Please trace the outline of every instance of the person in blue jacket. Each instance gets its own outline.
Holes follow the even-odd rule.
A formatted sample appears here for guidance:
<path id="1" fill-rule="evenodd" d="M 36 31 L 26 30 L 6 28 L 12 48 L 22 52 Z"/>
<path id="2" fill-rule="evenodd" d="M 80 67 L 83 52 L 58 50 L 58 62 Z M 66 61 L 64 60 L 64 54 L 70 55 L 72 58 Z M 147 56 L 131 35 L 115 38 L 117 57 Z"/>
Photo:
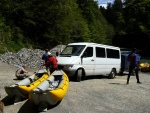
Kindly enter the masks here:
<path id="1" fill-rule="evenodd" d="M 48 54 L 47 54 L 49 50 L 47 49 L 45 49 L 45 51 L 42 56 L 42 61 L 43 59 L 45 64 L 46 63 L 48 59 Z M 49 66 L 46 66 L 46 70 L 48 71 Z"/>
<path id="2" fill-rule="evenodd" d="M 138 54 L 136 54 L 136 48 L 134 48 L 130 54 L 129 54 L 127 58 L 129 62 L 129 73 L 127 77 L 127 83 L 125 84 L 129 84 L 129 80 L 132 72 L 133 72 L 133 69 L 135 71 L 136 79 L 137 79 L 137 83 L 141 84 L 139 83 L 141 83 L 139 79 L 139 75 L 138 72 L 139 68 L 140 58 Z"/>
<path id="3" fill-rule="evenodd" d="M 48 54 L 47 56 L 48 49 L 46 49 L 42 56 L 42 60 L 44 60 L 46 62 L 48 58 Z"/>

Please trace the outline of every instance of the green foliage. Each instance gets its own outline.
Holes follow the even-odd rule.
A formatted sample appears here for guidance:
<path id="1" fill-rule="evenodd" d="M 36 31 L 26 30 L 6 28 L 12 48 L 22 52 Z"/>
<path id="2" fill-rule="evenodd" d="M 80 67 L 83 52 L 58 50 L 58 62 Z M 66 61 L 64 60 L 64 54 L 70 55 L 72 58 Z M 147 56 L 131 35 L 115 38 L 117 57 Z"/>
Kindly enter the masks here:
<path id="1" fill-rule="evenodd" d="M 17 0 L 2 0 L 0 3 L 0 39 L 4 43 L 3 45 L 11 51 L 16 51 L 20 48 L 24 47 L 45 48 L 50 48 L 55 46 L 59 44 L 67 44 L 71 42 L 94 42 L 106 44 L 112 44 L 111 40 L 114 34 L 113 26 L 107 23 L 107 22 L 101 13 L 98 7 L 97 3 L 92 0 L 87 0 L 89 1 L 83 0 L 43 0 L 45 1 L 37 0 L 27 0 L 23 1 Z"/>
<path id="2" fill-rule="evenodd" d="M 113 44 L 117 46 L 124 47 L 130 47 L 128 48 L 136 47 L 142 49 L 146 49 L 150 48 L 149 44 L 150 40 L 150 11 L 149 13 L 150 7 L 150 1 L 148 0 L 124 0 L 123 4 L 122 1 L 123 0 L 115 0 L 114 3 L 115 4 L 108 4 L 107 9 L 104 10 L 103 8 L 100 9 L 108 22 L 109 23 L 113 25 L 115 31 L 115 35 L 113 39 Z"/>
<path id="3" fill-rule="evenodd" d="M 81 10 L 82 10 L 82 14 L 84 18 L 87 22 L 89 27 L 88 26 L 90 33 L 90 41 L 93 42 L 101 43 L 106 44 L 106 43 L 108 44 L 112 44 L 109 42 L 111 42 L 110 40 L 111 38 L 114 34 L 113 35 L 114 31 L 113 33 L 113 27 L 110 27 L 106 20 L 105 20 L 103 16 L 99 10 L 97 4 L 92 0 L 85 1 L 83 0 L 84 1 L 77 0 L 78 3 Z M 107 33 L 109 32 L 106 30 L 112 31 L 109 35 Z"/>
<path id="4" fill-rule="evenodd" d="M 46 48 L 50 48 L 55 46 L 59 44 L 67 44 L 71 42 L 93 42 L 105 44 L 114 45 L 122 47 L 129 47 L 150 48 L 149 42 L 150 42 L 150 0 L 124 0 L 124 2 L 121 0 L 115 0 L 113 4 L 108 3 L 107 9 L 101 8 L 103 7 L 98 8 L 98 5 L 92 0 L 43 0 L 45 1 L 37 0 L 24 0 L 26 1 L 18 0 L 2 0 L 0 3 L 0 52 L 6 51 L 5 47 L 10 51 L 16 51 L 23 47 Z"/>
<path id="5" fill-rule="evenodd" d="M 130 2 L 129 1 L 126 5 L 125 11 L 125 15 L 127 16 L 125 19 L 126 23 L 127 27 L 126 25 L 126 30 L 131 38 L 133 39 L 131 40 L 135 40 L 138 41 L 134 45 L 139 47 L 140 48 L 149 48 L 150 46 L 149 47 L 150 37 L 149 33 L 150 25 L 150 11 L 149 13 L 150 7 L 150 1 L 148 0 L 134 0 Z M 136 40 L 135 38 L 136 36 Z"/>
<path id="6" fill-rule="evenodd" d="M 15 52 L 19 50 L 24 47 L 21 43 L 16 43 L 12 41 L 7 41 L 9 42 L 5 43 L 6 47 L 8 50 L 8 51 Z"/>

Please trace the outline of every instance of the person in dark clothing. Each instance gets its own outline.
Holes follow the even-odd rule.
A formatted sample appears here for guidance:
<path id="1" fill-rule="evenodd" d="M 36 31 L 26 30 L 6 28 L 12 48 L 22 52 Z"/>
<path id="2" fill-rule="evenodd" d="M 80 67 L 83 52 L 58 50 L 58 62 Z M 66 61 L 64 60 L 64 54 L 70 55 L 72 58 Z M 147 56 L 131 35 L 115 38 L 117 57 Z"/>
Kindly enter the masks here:
<path id="1" fill-rule="evenodd" d="M 133 72 L 133 69 L 135 71 L 136 79 L 137 79 L 137 83 L 141 84 L 139 83 L 141 83 L 139 79 L 139 75 L 138 72 L 139 68 L 140 58 L 138 54 L 136 54 L 136 48 L 134 48 L 130 54 L 127 56 L 129 57 L 127 57 L 130 64 L 129 65 L 129 73 L 127 77 L 127 83 L 125 84 L 129 84 L 129 80 L 132 72 Z"/>
<path id="2" fill-rule="evenodd" d="M 47 56 L 48 50 L 49 49 L 46 49 L 42 56 L 42 61 L 43 59 L 45 64 L 48 59 L 48 54 Z M 48 71 L 49 66 L 46 66 L 46 70 Z"/>
<path id="3" fill-rule="evenodd" d="M 45 64 L 41 65 L 44 66 L 49 66 L 50 70 L 50 74 L 52 74 L 58 67 L 57 61 L 58 62 L 55 56 L 53 56 L 50 52 L 46 53 L 48 54 L 48 59 Z"/>

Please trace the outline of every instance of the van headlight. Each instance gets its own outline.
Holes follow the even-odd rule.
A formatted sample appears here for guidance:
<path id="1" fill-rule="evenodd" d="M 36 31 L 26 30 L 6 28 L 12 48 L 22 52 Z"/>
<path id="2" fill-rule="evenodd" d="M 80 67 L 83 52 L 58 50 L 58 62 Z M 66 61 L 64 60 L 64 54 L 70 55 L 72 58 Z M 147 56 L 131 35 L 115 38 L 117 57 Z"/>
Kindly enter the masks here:
<path id="1" fill-rule="evenodd" d="M 68 69 L 73 67 L 73 65 L 66 65 L 65 64 L 64 69 Z"/>

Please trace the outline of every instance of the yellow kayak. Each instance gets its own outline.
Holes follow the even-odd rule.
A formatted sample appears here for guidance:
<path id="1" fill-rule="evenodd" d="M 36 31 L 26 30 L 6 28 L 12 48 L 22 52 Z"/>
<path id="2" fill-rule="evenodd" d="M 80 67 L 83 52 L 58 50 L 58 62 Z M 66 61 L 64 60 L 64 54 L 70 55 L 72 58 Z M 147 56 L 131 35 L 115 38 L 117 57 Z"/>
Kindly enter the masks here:
<path id="1" fill-rule="evenodd" d="M 43 102 L 44 102 L 49 105 L 54 105 L 56 104 L 64 98 L 68 90 L 69 84 L 69 80 L 67 75 L 61 70 L 57 70 L 53 72 L 50 77 L 43 82 L 34 89 L 31 92 L 30 90 L 29 99 L 32 101 L 37 105 L 38 105 Z"/>
<path id="2" fill-rule="evenodd" d="M 6 92 L 7 93 L 9 97 L 11 97 L 15 98 L 14 104 L 15 104 L 21 101 L 21 98 L 25 98 L 24 99 L 28 98 L 29 92 L 41 83 L 50 76 L 48 74 L 46 71 L 47 70 L 41 70 L 39 71 L 35 74 L 30 76 L 27 78 L 26 78 L 19 82 L 15 84 L 10 86 L 6 86 L 4 87 Z M 36 79 L 38 74 L 40 74 L 41 77 L 39 79 L 35 80 L 35 77 Z"/>
<path id="3" fill-rule="evenodd" d="M 18 86 L 18 89 L 25 94 L 27 94 L 28 95 L 30 91 L 40 84 L 41 83 L 50 76 L 46 73 L 44 74 L 43 75 L 43 76 L 34 82 L 28 85 L 22 85 Z"/>

